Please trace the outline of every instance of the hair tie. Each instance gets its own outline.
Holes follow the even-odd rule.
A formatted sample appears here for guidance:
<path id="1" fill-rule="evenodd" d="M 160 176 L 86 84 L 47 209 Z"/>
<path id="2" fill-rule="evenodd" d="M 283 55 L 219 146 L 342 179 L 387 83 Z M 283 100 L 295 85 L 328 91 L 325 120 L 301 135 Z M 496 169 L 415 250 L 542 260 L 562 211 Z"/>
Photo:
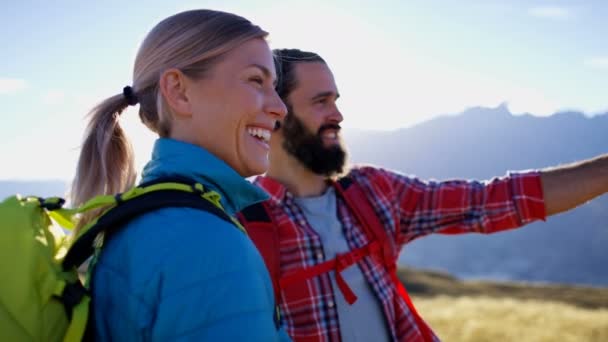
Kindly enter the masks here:
<path id="1" fill-rule="evenodd" d="M 134 92 L 132 87 L 131 86 L 127 86 L 123 88 L 123 95 L 128 105 L 133 106 L 131 105 L 135 105 L 138 103 L 138 99 Z"/>

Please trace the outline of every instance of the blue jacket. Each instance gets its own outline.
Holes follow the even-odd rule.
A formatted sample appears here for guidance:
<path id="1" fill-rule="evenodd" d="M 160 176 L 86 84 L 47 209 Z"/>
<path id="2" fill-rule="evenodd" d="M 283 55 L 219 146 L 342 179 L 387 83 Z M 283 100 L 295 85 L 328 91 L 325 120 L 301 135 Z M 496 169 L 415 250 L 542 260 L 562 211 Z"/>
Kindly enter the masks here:
<path id="1" fill-rule="evenodd" d="M 105 244 L 94 270 L 92 283 L 94 319 L 97 339 L 103 341 L 270 341 L 289 339 L 284 331 L 277 331 L 273 321 L 274 299 L 271 281 L 262 258 L 249 238 L 237 228 L 208 212 L 187 208 L 167 208 L 143 215 L 130 223 Z M 233 214 L 247 206 L 266 199 L 265 193 L 244 179 L 222 161 L 200 147 L 170 139 L 158 139 L 155 144 L 151 161 L 147 164 L 142 175 L 142 183 L 162 177 L 179 176 L 189 177 L 220 193 L 226 213 Z"/>

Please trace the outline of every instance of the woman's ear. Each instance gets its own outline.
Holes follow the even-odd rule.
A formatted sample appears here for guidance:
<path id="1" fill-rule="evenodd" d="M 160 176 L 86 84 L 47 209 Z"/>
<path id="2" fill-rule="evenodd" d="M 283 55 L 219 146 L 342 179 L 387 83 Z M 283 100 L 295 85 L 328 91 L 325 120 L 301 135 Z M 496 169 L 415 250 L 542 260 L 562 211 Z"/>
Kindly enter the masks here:
<path id="1" fill-rule="evenodd" d="M 168 69 L 162 73 L 159 82 L 159 88 L 167 104 L 174 115 L 184 117 L 188 117 L 192 116 L 191 104 L 186 94 L 186 89 L 188 85 L 188 81 L 183 73 L 177 69 Z"/>

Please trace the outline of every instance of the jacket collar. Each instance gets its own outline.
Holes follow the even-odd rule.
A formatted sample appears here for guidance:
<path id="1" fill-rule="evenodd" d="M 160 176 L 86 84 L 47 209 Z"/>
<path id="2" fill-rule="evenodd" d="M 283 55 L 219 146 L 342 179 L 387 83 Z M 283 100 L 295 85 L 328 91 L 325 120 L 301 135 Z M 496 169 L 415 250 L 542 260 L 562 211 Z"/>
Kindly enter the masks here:
<path id="1" fill-rule="evenodd" d="M 189 143 L 167 138 L 159 138 L 154 145 L 151 159 L 144 168 L 142 175 L 142 182 L 146 182 L 163 177 L 186 177 L 201 183 L 207 187 L 218 192 L 222 197 L 222 204 L 227 212 L 232 215 L 250 205 L 267 199 L 268 197 L 264 191 L 249 182 L 223 161 L 203 148 Z"/>

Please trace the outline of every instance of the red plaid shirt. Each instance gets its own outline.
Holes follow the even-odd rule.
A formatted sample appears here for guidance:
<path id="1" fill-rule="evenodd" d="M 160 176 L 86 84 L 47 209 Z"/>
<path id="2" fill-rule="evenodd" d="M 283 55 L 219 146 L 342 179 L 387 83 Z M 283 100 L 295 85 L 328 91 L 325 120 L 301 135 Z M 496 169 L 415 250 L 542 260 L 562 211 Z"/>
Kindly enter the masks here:
<path id="1" fill-rule="evenodd" d="M 539 173 L 535 172 L 517 174 L 513 173 L 506 177 L 485 182 L 465 181 L 427 182 L 382 169 L 365 166 L 353 168 L 349 175 L 370 199 L 379 218 L 399 248 L 416 238 L 433 233 L 455 234 L 468 232 L 491 233 L 521 226 L 534 220 L 545 218 L 545 209 Z M 331 281 L 327 273 L 298 284 L 294 284 L 282 289 L 280 304 L 282 321 L 291 337 L 297 341 L 340 341 L 340 329 Z M 325 262 L 323 248 L 319 236 L 306 220 L 305 216 L 294 200 L 294 196 L 282 185 L 271 178 L 259 177 L 254 181 L 270 194 L 270 211 L 279 227 L 280 274 Z M 381 304 L 393 341 L 422 341 L 422 336 L 411 312 L 405 302 L 397 293 L 389 274 L 378 258 L 366 257 L 359 264 L 364 276 Z M 342 199 L 338 197 L 338 213 L 348 246 L 352 249 L 364 246 L 369 242 L 363 230 Z"/>

